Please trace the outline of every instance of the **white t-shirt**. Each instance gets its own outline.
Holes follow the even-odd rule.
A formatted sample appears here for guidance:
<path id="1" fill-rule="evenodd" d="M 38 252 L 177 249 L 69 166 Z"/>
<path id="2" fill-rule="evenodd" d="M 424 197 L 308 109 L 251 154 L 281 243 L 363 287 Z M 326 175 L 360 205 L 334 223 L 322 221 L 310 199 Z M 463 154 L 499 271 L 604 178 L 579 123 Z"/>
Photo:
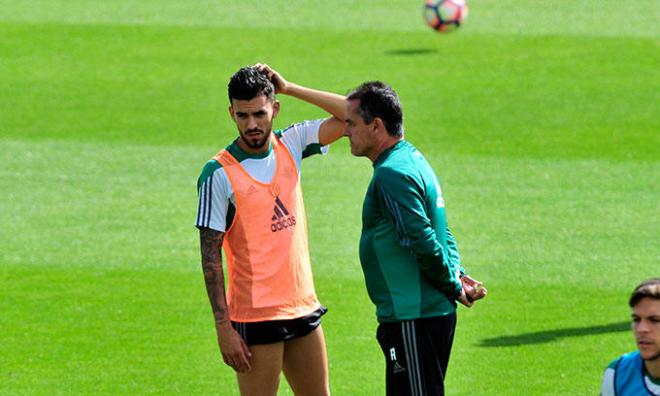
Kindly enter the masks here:
<path id="1" fill-rule="evenodd" d="M 209 160 L 203 169 L 198 182 L 198 190 L 199 198 L 197 216 L 195 226 L 204 227 L 223 232 L 227 230 L 227 221 L 233 219 L 233 212 L 235 208 L 235 195 L 226 173 L 220 164 L 214 160 Z M 302 159 L 314 154 L 327 154 L 328 146 L 319 146 L 319 128 L 324 119 L 311 121 L 306 121 L 292 125 L 285 129 L 274 132 L 290 153 L 295 163 L 299 176 Z M 234 141 L 226 148 L 237 160 L 250 176 L 262 183 L 270 183 L 276 169 L 276 158 L 272 147 L 264 155 L 253 155 L 243 152 Z"/>

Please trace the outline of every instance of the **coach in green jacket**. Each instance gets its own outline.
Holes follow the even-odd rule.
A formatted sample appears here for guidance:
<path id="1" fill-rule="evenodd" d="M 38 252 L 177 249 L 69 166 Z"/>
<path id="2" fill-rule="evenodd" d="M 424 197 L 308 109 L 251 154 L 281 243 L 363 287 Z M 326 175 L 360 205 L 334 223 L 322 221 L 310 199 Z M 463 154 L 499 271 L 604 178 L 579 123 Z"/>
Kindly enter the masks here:
<path id="1" fill-rule="evenodd" d="M 403 116 L 398 96 L 391 87 L 381 82 L 366 82 L 348 96 L 345 135 L 349 138 L 352 155 L 366 156 L 373 162 L 374 172 L 363 203 L 360 258 L 369 295 L 376 308 L 379 323 L 377 337 L 386 359 L 386 387 L 388 395 L 444 395 L 444 381 L 456 324 L 456 300 L 467 306 L 486 295 L 486 289 L 477 281 L 467 276 L 460 264 L 460 258 L 456 243 L 447 226 L 444 203 L 436 175 L 422 154 L 403 137 Z"/>

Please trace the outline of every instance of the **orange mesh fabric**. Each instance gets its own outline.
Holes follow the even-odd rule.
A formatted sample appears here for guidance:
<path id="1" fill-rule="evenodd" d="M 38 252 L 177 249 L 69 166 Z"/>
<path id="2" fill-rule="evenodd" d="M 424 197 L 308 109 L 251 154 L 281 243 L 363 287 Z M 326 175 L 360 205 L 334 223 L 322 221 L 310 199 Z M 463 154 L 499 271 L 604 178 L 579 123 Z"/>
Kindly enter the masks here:
<path id="1" fill-rule="evenodd" d="M 226 233 L 223 246 L 226 258 L 228 273 L 228 287 L 227 296 L 231 321 L 248 322 L 297 318 L 311 313 L 320 307 L 314 288 L 308 249 L 306 221 L 302 192 L 296 167 L 290 154 L 275 136 L 273 146 L 276 157 L 276 170 L 270 184 L 265 184 L 253 179 L 228 151 L 223 150 L 214 157 L 223 167 L 233 188 L 236 198 L 236 213 L 233 223 Z"/>

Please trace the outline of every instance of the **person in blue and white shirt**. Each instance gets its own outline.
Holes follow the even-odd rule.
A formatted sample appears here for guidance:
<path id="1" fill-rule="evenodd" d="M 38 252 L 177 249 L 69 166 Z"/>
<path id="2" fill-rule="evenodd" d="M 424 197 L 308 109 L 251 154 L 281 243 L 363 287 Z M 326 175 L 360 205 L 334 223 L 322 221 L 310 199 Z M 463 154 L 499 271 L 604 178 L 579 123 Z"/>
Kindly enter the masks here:
<path id="1" fill-rule="evenodd" d="M 652 278 L 640 284 L 633 292 L 628 303 L 632 309 L 632 328 L 639 350 L 624 355 L 611 362 L 605 372 L 601 389 L 601 396 L 660 396 L 660 278 Z"/>

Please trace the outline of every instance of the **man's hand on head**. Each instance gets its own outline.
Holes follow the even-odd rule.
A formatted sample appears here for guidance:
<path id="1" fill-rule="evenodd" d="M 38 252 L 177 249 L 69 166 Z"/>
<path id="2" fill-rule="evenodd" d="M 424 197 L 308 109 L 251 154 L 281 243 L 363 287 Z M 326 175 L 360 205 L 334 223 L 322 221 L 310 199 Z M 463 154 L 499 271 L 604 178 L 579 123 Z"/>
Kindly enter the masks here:
<path id="1" fill-rule="evenodd" d="M 253 66 L 260 72 L 266 75 L 271 81 L 274 85 L 276 94 L 287 94 L 290 83 L 286 80 L 276 71 L 266 64 L 258 63 Z"/>

